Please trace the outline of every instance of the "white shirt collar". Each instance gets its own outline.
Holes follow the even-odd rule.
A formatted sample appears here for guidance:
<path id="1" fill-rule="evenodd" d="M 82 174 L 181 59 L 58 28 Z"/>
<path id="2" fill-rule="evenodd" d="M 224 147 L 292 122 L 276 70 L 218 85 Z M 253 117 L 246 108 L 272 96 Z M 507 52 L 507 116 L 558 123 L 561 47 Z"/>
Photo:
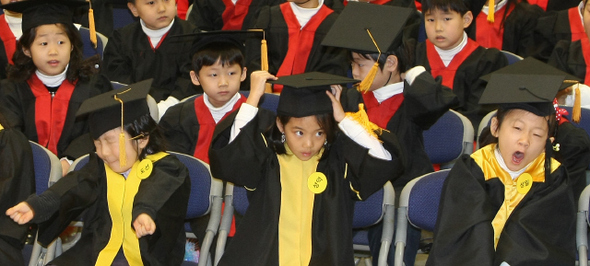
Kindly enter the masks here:
<path id="1" fill-rule="evenodd" d="M 398 82 L 396 83 L 390 84 L 380 88 L 373 91 L 373 94 L 376 100 L 380 103 L 398 94 L 403 93 L 404 86 L 404 82 Z"/>
<path id="2" fill-rule="evenodd" d="M 38 70 L 35 72 L 37 76 L 42 82 L 45 86 L 50 87 L 59 87 L 63 82 L 66 78 L 66 73 L 68 69 L 69 65 L 70 64 L 68 64 L 63 72 L 57 75 L 51 76 L 50 76 L 43 74 Z"/>
<path id="3" fill-rule="evenodd" d="M 439 49 L 436 45 L 435 48 L 439 55 L 445 66 L 448 66 L 456 54 L 457 54 L 466 46 L 468 39 L 467 35 L 464 31 L 463 34 L 463 39 L 459 45 L 454 48 L 447 50 Z"/>
<path id="4" fill-rule="evenodd" d="M 203 99 L 205 104 L 209 110 L 216 124 L 217 123 L 225 116 L 225 114 L 232 111 L 233 107 L 241 97 L 241 94 L 238 92 L 224 105 L 220 107 L 215 107 L 209 102 L 209 98 L 207 94 L 205 92 L 203 95 Z"/>
<path id="5" fill-rule="evenodd" d="M 171 28 L 173 24 L 175 19 L 173 19 L 169 25 L 163 28 L 156 30 L 149 29 L 145 24 L 145 23 L 141 18 L 140 20 L 140 24 L 144 33 L 148 36 L 151 42 L 153 47 L 157 47 L 158 44 L 162 38 Z"/>
<path id="6" fill-rule="evenodd" d="M 4 15 L 5 19 L 10 29 L 18 41 L 22 35 L 22 17 L 13 17 L 6 14 Z"/>
<path id="7" fill-rule="evenodd" d="M 294 14 L 296 17 L 302 29 L 304 27 L 314 15 L 319 11 L 322 6 L 324 2 L 324 0 L 319 0 L 318 2 L 318 6 L 314 8 L 303 8 L 296 5 L 295 3 L 291 2 L 290 3 L 292 9 Z"/>
<path id="8" fill-rule="evenodd" d="M 579 5 L 578 6 L 578 10 L 577 8 L 581 22 L 582 25 L 584 25 L 583 17 L 582 12 L 582 11 L 584 7 L 584 1 L 581 1 Z"/>

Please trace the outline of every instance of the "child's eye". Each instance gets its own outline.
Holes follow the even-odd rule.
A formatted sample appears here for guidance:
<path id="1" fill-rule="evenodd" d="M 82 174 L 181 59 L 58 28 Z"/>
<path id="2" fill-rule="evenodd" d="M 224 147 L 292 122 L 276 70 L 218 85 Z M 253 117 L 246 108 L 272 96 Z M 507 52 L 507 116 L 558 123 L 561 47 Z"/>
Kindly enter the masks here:
<path id="1" fill-rule="evenodd" d="M 324 135 L 324 132 L 320 131 L 316 133 L 316 136 L 320 137 Z"/>
<path id="2" fill-rule="evenodd" d="M 49 43 L 45 42 L 41 42 L 40 44 L 41 46 L 45 46 Z"/>
<path id="3" fill-rule="evenodd" d="M 64 41 L 58 41 L 58 44 L 64 44 L 66 42 Z"/>
<path id="4" fill-rule="evenodd" d="M 536 137 L 540 138 L 543 137 L 539 134 L 532 134 Z"/>
<path id="5" fill-rule="evenodd" d="M 304 135 L 303 134 L 303 132 L 301 131 L 297 131 L 296 130 L 295 135 L 300 136 Z"/>
<path id="6" fill-rule="evenodd" d="M 233 76 L 231 75 L 235 75 L 236 72 L 229 72 L 228 75 Z"/>
<path id="7" fill-rule="evenodd" d="M 148 2 L 148 5 L 152 5 L 155 4 L 155 1 L 152 1 Z"/>
<path id="8" fill-rule="evenodd" d="M 213 73 L 208 75 L 211 77 L 215 77 L 218 75 L 215 73 Z"/>
<path id="9" fill-rule="evenodd" d="M 447 17 L 443 19 L 446 21 L 449 21 L 453 19 L 451 17 Z"/>
<path id="10" fill-rule="evenodd" d="M 513 128 L 519 131 L 522 129 L 519 127 L 514 126 L 516 127 Z"/>
<path id="11" fill-rule="evenodd" d="M 435 20 L 432 18 L 427 18 L 426 21 L 428 22 L 432 22 Z"/>

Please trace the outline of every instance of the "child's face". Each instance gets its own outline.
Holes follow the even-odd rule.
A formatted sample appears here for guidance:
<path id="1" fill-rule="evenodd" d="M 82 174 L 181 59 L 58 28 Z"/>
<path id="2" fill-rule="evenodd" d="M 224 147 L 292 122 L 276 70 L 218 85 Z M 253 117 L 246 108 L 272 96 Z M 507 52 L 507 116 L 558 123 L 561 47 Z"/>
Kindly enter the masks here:
<path id="1" fill-rule="evenodd" d="M 56 24 L 40 25 L 36 29 L 36 35 L 34 40 L 29 49 L 23 48 L 23 52 L 32 59 L 37 69 L 43 74 L 52 76 L 60 74 L 64 71 L 70 60 L 70 55 L 73 47 L 66 33 L 61 27 Z"/>
<path id="2" fill-rule="evenodd" d="M 204 66 L 200 69 L 198 74 L 192 70 L 190 73 L 193 84 L 202 86 L 203 90 L 209 98 L 209 102 L 215 107 L 220 107 L 227 103 L 239 91 L 241 82 L 245 80 L 246 76 L 246 68 L 241 68 L 239 64 L 227 64 L 222 66 L 222 65 L 219 59 L 216 63 L 210 66 Z"/>
<path id="3" fill-rule="evenodd" d="M 296 157 L 303 161 L 306 161 L 310 159 L 318 153 L 324 145 L 326 139 L 326 135 L 323 129 L 319 125 L 315 116 L 306 116 L 308 117 L 297 118 L 293 117 L 283 126 L 277 117 L 277 125 L 280 131 L 284 133 L 286 140 L 285 140 L 291 150 Z"/>
<path id="4" fill-rule="evenodd" d="M 383 68 L 378 70 L 372 83 L 368 91 L 373 91 L 382 87 L 388 84 L 399 81 L 399 75 L 391 76 L 396 69 L 397 65 L 396 63 L 394 67 L 392 60 L 398 61 L 393 55 L 389 55 L 387 60 Z M 375 62 L 371 58 L 367 59 L 360 54 L 352 51 L 352 61 L 351 65 L 353 78 L 359 80 L 363 80 L 368 74 Z"/>
<path id="5" fill-rule="evenodd" d="M 583 8 L 582 12 L 583 20 L 585 31 L 587 34 L 590 33 L 590 5 L 587 4 L 587 1 Z"/>
<path id="6" fill-rule="evenodd" d="M 128 7 L 131 11 L 135 17 L 139 17 L 143 20 L 148 29 L 157 30 L 169 26 L 172 21 L 176 15 L 176 0 L 135 0 L 135 3 L 128 3 Z"/>
<path id="7" fill-rule="evenodd" d="M 498 124 L 498 120 L 495 116 L 492 120 L 491 129 L 492 135 L 498 138 L 499 149 L 502 157 L 508 168 L 512 171 L 516 171 L 521 169 L 537 158 L 540 154 L 544 152 L 546 141 L 548 137 L 548 127 L 547 118 L 539 116 L 527 111 L 519 109 L 513 109 L 507 113 L 501 125 Z"/>
<path id="8" fill-rule="evenodd" d="M 304 8 L 314 8 L 318 7 L 319 3 L 319 1 L 317 0 L 287 0 L 287 2 L 292 2 L 298 6 Z"/>
<path id="9" fill-rule="evenodd" d="M 439 48 L 444 50 L 448 50 L 457 47 L 461 42 L 463 38 L 464 29 L 470 25 L 473 19 L 472 13 L 469 10 L 465 15 L 461 16 L 458 12 L 450 10 L 446 12 L 439 9 L 432 9 L 425 13 L 425 28 L 429 41 Z"/>
<path id="10" fill-rule="evenodd" d="M 102 134 L 94 143 L 98 157 L 102 159 L 114 172 L 123 173 L 130 169 L 138 159 L 139 154 L 148 143 L 149 137 L 136 140 L 131 140 L 131 136 L 126 132 L 124 132 L 125 136 L 125 146 L 127 163 L 125 166 L 121 166 L 119 162 L 119 137 L 121 130 L 120 126 Z"/>

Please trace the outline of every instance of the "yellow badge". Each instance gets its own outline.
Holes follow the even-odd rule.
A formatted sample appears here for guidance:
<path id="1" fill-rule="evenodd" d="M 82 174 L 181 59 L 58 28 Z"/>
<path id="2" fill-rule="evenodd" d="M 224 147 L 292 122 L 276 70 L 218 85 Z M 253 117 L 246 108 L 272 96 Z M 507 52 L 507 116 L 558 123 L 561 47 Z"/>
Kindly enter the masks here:
<path id="1" fill-rule="evenodd" d="M 149 177 L 151 173 L 153 168 L 153 164 L 151 160 L 147 159 L 143 159 L 139 164 L 138 166 L 137 175 L 140 179 L 145 179 Z"/>
<path id="2" fill-rule="evenodd" d="M 328 182 L 326 177 L 323 173 L 319 172 L 314 172 L 309 176 L 308 181 L 308 187 L 313 193 L 317 194 L 321 193 L 325 190 L 327 186 L 327 182 Z"/>
<path id="3" fill-rule="evenodd" d="M 526 194 L 531 188 L 533 183 L 533 179 L 531 175 L 527 173 L 524 173 L 518 177 L 517 184 L 517 192 L 521 194 Z"/>

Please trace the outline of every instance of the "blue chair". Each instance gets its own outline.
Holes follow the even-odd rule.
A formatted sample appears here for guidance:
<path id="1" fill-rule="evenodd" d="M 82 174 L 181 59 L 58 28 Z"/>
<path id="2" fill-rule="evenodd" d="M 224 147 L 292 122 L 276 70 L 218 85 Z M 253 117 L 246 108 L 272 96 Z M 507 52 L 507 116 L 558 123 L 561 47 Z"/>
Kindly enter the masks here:
<path id="1" fill-rule="evenodd" d="M 581 118 L 579 123 L 574 123 L 576 122 L 571 121 L 572 125 L 576 126 L 576 127 L 584 129 L 589 135 L 590 133 L 590 109 L 582 107 L 581 110 Z M 568 106 L 560 106 L 560 108 L 563 108 L 567 110 L 571 118 L 572 112 L 572 107 Z"/>
<path id="2" fill-rule="evenodd" d="M 93 56 L 98 54 L 102 60 L 104 48 L 106 44 L 107 37 L 98 32 L 96 33 L 97 37 L 97 46 L 98 47 L 94 48 L 92 43 L 90 40 L 90 31 L 88 28 L 80 26 L 82 27 L 79 28 L 79 32 L 82 38 L 83 44 L 83 57 L 86 58 Z"/>
<path id="3" fill-rule="evenodd" d="M 386 266 L 388 255 L 393 238 L 394 230 L 395 200 L 395 192 L 390 182 L 387 182 L 383 188 L 372 195 L 364 201 L 356 201 L 353 219 L 353 228 L 358 230 L 353 238 L 353 247 L 355 251 L 355 265 L 358 265 L 360 258 L 364 258 L 366 265 L 371 265 L 371 256 L 368 237 L 367 230 L 362 230 L 378 223 L 383 220 L 383 227 L 381 239 L 381 246 L 379 251 L 378 266 Z"/>
<path id="4" fill-rule="evenodd" d="M 61 178 L 62 174 L 62 169 L 61 164 L 57 156 L 47 149 L 35 142 L 29 141 L 32 150 L 36 185 L 36 194 L 40 194 L 46 190 L 51 185 Z M 51 243 L 46 249 L 41 247 L 37 242 L 37 235 L 33 246 L 29 262 L 29 266 L 39 265 L 38 263 L 46 264 L 55 257 L 56 247 L 60 243 L 56 243 L 59 239 Z"/>
<path id="5" fill-rule="evenodd" d="M 403 257 L 405 248 L 407 227 L 412 226 L 429 231 L 434 231 L 438 214 L 439 202 L 441 197 L 443 185 L 450 169 L 446 169 L 435 172 L 429 173 L 414 179 L 405 186 L 400 197 L 400 201 L 397 213 L 397 223 L 395 243 L 396 247 L 395 252 L 395 266 L 403 266 Z"/>
<path id="6" fill-rule="evenodd" d="M 588 227 L 590 224 L 589 210 L 590 196 L 590 186 L 587 186 L 583 191 L 579 199 L 578 203 L 578 207 L 576 229 L 576 245 L 578 253 L 579 261 L 579 266 L 588 266 Z"/>
<path id="7" fill-rule="evenodd" d="M 490 126 L 491 124 L 491 120 L 495 115 L 496 117 L 497 110 L 495 110 L 490 112 L 485 116 L 483 117 L 479 125 L 478 132 L 477 130 L 477 135 L 476 144 L 477 142 L 476 149 L 482 148 L 479 141 L 479 137 L 480 138 L 482 133 L 485 128 Z"/>
<path id="8" fill-rule="evenodd" d="M 277 109 L 279 100 L 279 95 L 270 93 L 265 93 L 265 94 L 261 99 L 261 103 L 260 101 L 259 107 L 272 111 L 273 111 L 275 114 Z M 240 91 L 240 93 L 246 97 L 250 96 L 249 95 L 249 91 Z"/>
<path id="9" fill-rule="evenodd" d="M 134 22 L 139 21 L 139 19 L 134 17 L 133 15 L 127 7 L 125 3 L 125 5 L 113 4 L 112 10 L 113 16 L 113 29 L 118 29 L 123 27 Z"/>
<path id="10" fill-rule="evenodd" d="M 517 62 L 522 60 L 524 59 L 520 56 L 508 51 L 503 50 L 499 50 L 506 56 L 509 65 Z"/>
<path id="11" fill-rule="evenodd" d="M 473 151 L 474 129 L 468 118 L 453 110 L 448 110 L 429 130 L 423 131 L 424 144 L 425 150 L 430 159 L 433 164 L 441 164 L 441 168 L 450 168 L 453 162 L 463 154 L 471 154 Z"/>
<path id="12" fill-rule="evenodd" d="M 214 265 L 218 264 L 220 259 L 224 252 L 227 239 L 228 235 L 230 231 L 234 211 L 241 215 L 245 214 L 249 205 L 249 201 L 247 196 L 247 192 L 244 187 L 234 186 L 234 184 L 227 182 L 226 185 L 224 199 L 225 205 L 222 217 L 221 218 L 221 223 L 219 227 L 218 238 L 216 246 L 215 260 Z"/>

